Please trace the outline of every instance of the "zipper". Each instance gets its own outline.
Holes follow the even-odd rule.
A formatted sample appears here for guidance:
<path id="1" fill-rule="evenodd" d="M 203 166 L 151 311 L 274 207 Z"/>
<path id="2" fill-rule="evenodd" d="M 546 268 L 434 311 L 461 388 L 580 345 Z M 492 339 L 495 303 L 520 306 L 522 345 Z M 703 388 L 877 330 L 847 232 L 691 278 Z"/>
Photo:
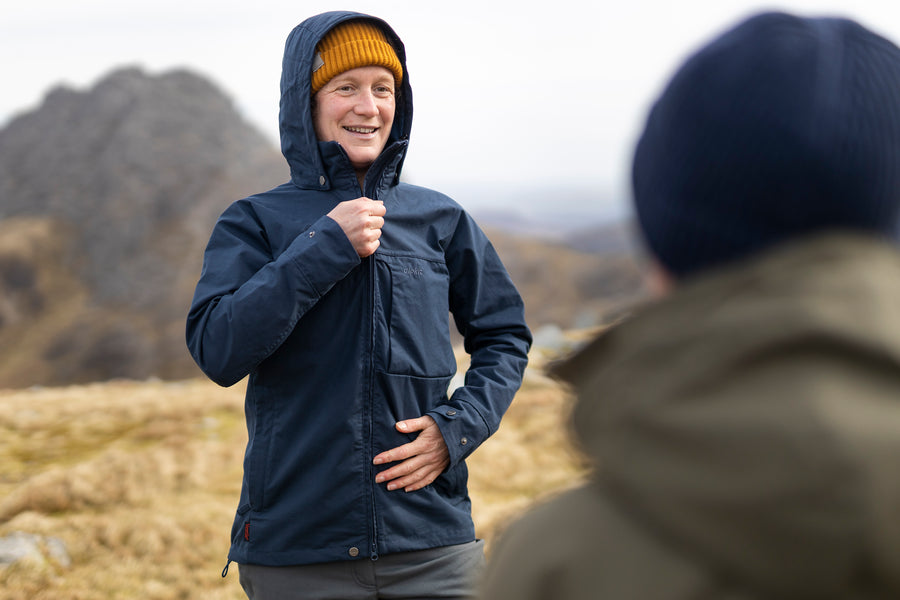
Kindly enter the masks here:
<path id="1" fill-rule="evenodd" d="M 375 356 L 376 280 L 376 263 L 374 255 L 367 256 L 369 281 L 368 289 L 369 295 L 369 342 L 368 386 L 366 397 L 368 414 L 369 440 L 367 456 L 368 461 L 369 485 L 371 501 L 372 535 L 370 551 L 370 559 L 374 561 L 378 560 L 378 530 L 375 497 L 376 497 L 375 468 L 372 462 L 374 455 L 375 424 L 374 419 L 374 393 L 376 361 Z M 367 173 L 361 190 L 364 196 L 373 200 L 379 200 L 379 183 L 387 167 L 402 151 L 406 147 L 405 143 L 395 142 L 387 151 L 380 154 L 370 167 Z"/>
<path id="2" fill-rule="evenodd" d="M 370 558 L 374 561 L 378 559 L 378 550 L 377 546 L 378 532 L 375 498 L 376 491 L 375 486 L 375 470 L 372 461 L 374 450 L 374 414 L 375 354 L 375 280 L 376 270 L 374 257 L 369 256 L 369 270 L 370 282 L 369 286 L 370 294 L 370 308 L 369 375 L 368 398 L 369 408 L 369 429 L 370 433 L 369 446 L 370 454 L 369 458 L 370 472 L 369 484 L 372 490 L 371 498 L 372 506 L 372 527 L 373 534 Z"/>
<path id="3" fill-rule="evenodd" d="M 375 470 L 372 460 L 374 456 L 374 448 L 375 430 L 374 415 L 375 355 L 376 281 L 376 265 L 374 255 L 370 255 L 367 259 L 369 276 L 369 362 L 368 385 L 366 399 L 368 404 L 369 448 L 368 457 L 369 473 L 369 483 L 371 495 L 372 535 L 370 554 L 370 559 L 374 561 L 378 560 L 378 531 L 375 496 L 376 498 Z M 377 201 L 377 187 L 370 183 L 367 176 L 365 181 L 371 189 L 371 195 L 365 196 Z M 363 190 L 364 196 L 367 190 Z"/>

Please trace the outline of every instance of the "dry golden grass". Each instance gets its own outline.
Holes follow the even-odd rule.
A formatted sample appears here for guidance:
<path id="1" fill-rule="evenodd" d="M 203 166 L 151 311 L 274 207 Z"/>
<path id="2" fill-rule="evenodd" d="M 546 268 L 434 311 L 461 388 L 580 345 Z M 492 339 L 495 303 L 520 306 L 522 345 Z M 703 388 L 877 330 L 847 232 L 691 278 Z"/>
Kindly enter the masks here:
<path id="1" fill-rule="evenodd" d="M 220 578 L 229 542 L 229 532 L 241 479 L 241 464 L 246 435 L 243 419 L 243 384 L 226 390 L 200 380 L 181 382 L 117 382 L 85 386 L 0 392 L 0 537 L 19 531 L 62 539 L 71 555 L 71 564 L 21 562 L 0 571 L 0 598 L 6 600 L 197 599 L 223 600 L 244 598 L 236 577 Z M 528 378 L 497 434 L 470 458 L 470 486 L 478 535 L 489 542 L 510 518 L 539 498 L 579 482 L 583 472 L 575 453 L 569 448 L 564 423 L 570 398 L 553 383 L 535 375 Z"/>

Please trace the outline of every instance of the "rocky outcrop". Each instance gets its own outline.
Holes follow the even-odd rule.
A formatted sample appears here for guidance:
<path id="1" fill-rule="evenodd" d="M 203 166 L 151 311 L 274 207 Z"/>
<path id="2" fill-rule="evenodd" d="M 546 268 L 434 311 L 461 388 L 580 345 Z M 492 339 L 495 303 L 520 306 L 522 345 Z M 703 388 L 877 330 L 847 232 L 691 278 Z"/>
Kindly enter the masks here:
<path id="1" fill-rule="evenodd" d="M 0 233 L 20 239 L 22 245 L 45 247 L 41 252 L 24 252 L 0 242 L 0 349 L 28 348 L 34 360 L 28 366 L 16 359 L 17 369 L 0 367 L 0 387 L 93 381 L 118 377 L 182 377 L 196 373 L 183 345 L 183 324 L 192 289 L 199 273 L 203 247 L 217 215 L 233 200 L 287 181 L 287 167 L 276 147 L 241 117 L 228 97 L 205 78 L 183 70 L 152 76 L 133 68 L 111 73 L 86 92 L 59 87 L 51 91 L 37 110 L 19 116 L 0 132 Z M 41 300 L 23 308 L 21 300 L 28 290 Z M 62 272 L 62 279 L 39 282 L 48 271 Z M 34 327 L 23 329 L 14 326 L 26 315 Z M 41 331 L 40 323 L 52 322 L 55 333 Z M 73 291 L 72 278 L 80 284 Z"/>

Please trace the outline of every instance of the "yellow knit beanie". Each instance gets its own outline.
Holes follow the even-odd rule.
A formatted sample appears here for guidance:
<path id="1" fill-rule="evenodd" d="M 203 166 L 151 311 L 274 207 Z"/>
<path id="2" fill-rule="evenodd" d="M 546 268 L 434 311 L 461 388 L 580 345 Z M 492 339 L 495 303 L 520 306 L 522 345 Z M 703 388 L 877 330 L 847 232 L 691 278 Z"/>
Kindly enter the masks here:
<path id="1" fill-rule="evenodd" d="M 339 74 L 355 68 L 367 66 L 382 66 L 392 71 L 397 87 L 402 81 L 403 73 L 402 66 L 395 52 L 382 31 L 370 22 L 359 20 L 354 20 L 342 23 L 330 30 L 317 45 L 313 66 L 312 83 L 312 94 L 318 92 L 330 79 Z"/>

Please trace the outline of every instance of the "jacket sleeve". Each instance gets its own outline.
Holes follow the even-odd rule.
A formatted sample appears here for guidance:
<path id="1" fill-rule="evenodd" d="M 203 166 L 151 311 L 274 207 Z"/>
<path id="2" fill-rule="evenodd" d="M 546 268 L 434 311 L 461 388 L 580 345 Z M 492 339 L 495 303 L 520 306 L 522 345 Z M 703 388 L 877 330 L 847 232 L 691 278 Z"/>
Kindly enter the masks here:
<path id="1" fill-rule="evenodd" d="M 242 201 L 234 204 L 221 216 L 214 229 L 204 255 L 203 267 L 187 320 L 186 341 L 192 357 L 207 376 L 220 385 L 229 386 L 241 380 L 282 344 L 306 312 L 336 283 L 360 263 L 360 259 L 338 224 L 329 217 L 323 216 L 301 234 L 278 256 L 273 256 L 267 240 L 265 229 L 256 217 L 249 203 Z"/>
<path id="2" fill-rule="evenodd" d="M 498 429 L 501 419 L 521 384 L 532 339 L 524 318 L 524 304 L 499 257 L 487 238 L 470 216 L 463 212 L 445 250 L 450 279 L 450 309 L 457 327 L 464 338 L 465 349 L 471 358 L 463 386 L 454 391 L 448 403 L 428 412 L 438 424 L 450 452 L 451 468 L 463 460 Z"/>

